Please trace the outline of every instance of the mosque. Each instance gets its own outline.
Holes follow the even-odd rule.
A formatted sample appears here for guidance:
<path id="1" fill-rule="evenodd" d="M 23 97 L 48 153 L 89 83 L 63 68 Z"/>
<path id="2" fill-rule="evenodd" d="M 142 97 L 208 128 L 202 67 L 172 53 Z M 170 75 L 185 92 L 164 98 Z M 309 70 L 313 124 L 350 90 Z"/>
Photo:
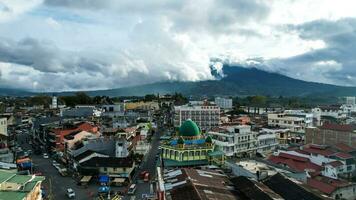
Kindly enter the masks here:
<path id="1" fill-rule="evenodd" d="M 207 165 L 223 165 L 225 157 L 223 152 L 216 149 L 211 137 L 203 135 L 201 131 L 195 122 L 189 119 L 180 126 L 177 136 L 172 137 L 171 140 L 165 141 L 161 146 L 161 155 L 164 167 L 191 167 Z"/>

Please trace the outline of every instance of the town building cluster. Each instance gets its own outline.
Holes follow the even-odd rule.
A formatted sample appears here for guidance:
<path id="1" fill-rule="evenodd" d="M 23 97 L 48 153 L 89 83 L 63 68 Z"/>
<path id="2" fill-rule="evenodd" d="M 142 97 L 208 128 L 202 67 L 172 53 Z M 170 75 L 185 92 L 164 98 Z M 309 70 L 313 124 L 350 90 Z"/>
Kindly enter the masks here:
<path id="1" fill-rule="evenodd" d="M 188 199 L 339 199 L 356 200 L 356 105 L 354 97 L 347 97 L 345 103 L 338 105 L 324 105 L 309 109 L 292 109 L 280 107 L 269 107 L 245 106 L 240 108 L 243 112 L 236 114 L 232 98 L 222 97 L 179 103 L 170 95 L 158 96 L 152 100 L 120 100 L 114 103 L 67 106 L 60 104 L 57 96 L 53 96 L 49 107 L 41 106 L 7 106 L 3 113 L 0 113 L 0 199 L 40 199 L 50 197 L 55 189 L 41 186 L 52 175 L 48 175 L 46 169 L 41 170 L 36 161 L 51 162 L 58 176 L 73 180 L 84 189 L 94 185 L 98 188 L 92 195 L 113 199 L 119 199 L 128 196 L 139 196 L 145 199 L 173 200 Z M 69 198 L 74 194 L 74 190 L 70 188 L 66 191 Z"/>

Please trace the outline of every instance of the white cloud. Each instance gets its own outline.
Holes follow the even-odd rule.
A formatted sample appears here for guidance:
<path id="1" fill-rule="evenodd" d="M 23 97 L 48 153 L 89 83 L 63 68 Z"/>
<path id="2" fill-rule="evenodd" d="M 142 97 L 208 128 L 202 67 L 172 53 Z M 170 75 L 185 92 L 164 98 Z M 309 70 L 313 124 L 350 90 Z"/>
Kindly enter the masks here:
<path id="1" fill-rule="evenodd" d="M 44 1 L 42 0 L 3 0 L 1 1 L 0 2 L 0 22 L 10 20 L 17 17 L 17 16 L 22 14 L 34 8 L 39 5 Z"/>
<path id="2" fill-rule="evenodd" d="M 353 76 L 352 59 L 339 60 L 340 55 L 325 53 L 341 49 L 345 52 L 349 47 L 339 45 L 339 35 L 354 32 L 354 24 L 341 20 L 347 17 L 356 17 L 349 1 L 336 2 L 332 0 L 287 0 L 283 1 L 243 0 L 231 1 L 227 0 L 179 1 L 164 0 L 152 1 L 141 0 L 133 2 L 129 0 L 119 1 L 109 0 L 105 1 L 87 0 L 48 0 L 42 5 L 40 0 L 17 1 L 7 0 L 0 4 L 0 8 L 11 8 L 12 13 L 0 12 L 0 35 L 1 39 L 0 44 L 0 61 L 10 63 L 13 67 L 30 70 L 27 76 L 23 75 L 21 79 L 31 81 L 32 84 L 12 83 L 18 86 L 41 90 L 47 87 L 56 90 L 111 88 L 167 80 L 189 80 L 194 81 L 212 79 L 209 66 L 211 58 L 220 58 L 228 62 L 261 66 L 265 69 L 279 72 L 302 79 L 341 84 L 352 84 L 343 82 L 341 77 Z M 16 69 L 7 69 L 7 73 L 2 73 L 2 78 L 11 83 L 11 72 L 16 74 Z M 324 20 L 332 22 L 326 25 L 322 23 L 316 24 L 314 20 Z M 341 75 L 336 79 L 330 72 Z M 332 21 L 339 25 L 336 29 Z M 335 31 L 329 32 L 331 25 Z M 53 81 L 47 81 L 49 76 Z M 80 77 L 75 80 L 74 75 Z"/>

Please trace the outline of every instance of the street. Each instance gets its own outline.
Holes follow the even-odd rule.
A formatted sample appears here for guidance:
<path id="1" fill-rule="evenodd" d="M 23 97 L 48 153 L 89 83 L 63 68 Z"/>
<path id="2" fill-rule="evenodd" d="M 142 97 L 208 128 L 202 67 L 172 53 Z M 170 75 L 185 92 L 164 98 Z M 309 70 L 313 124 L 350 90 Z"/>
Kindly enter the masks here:
<path id="1" fill-rule="evenodd" d="M 143 180 L 140 180 L 139 174 L 143 171 L 145 171 L 149 172 L 151 181 L 155 179 L 156 171 L 156 165 L 157 161 L 156 156 L 158 152 L 158 148 L 160 144 L 160 136 L 162 132 L 162 129 L 158 128 L 156 132 L 152 137 L 151 143 L 151 147 L 149 151 L 145 156 L 144 159 L 141 164 L 141 167 L 138 169 L 133 178 L 135 184 L 136 182 L 137 189 L 135 195 L 136 196 L 131 196 L 127 195 L 124 199 L 126 200 L 133 199 L 142 199 L 142 195 L 145 194 L 150 194 L 150 182 L 143 182 Z"/>
<path id="2" fill-rule="evenodd" d="M 42 185 L 45 190 L 45 194 L 54 200 L 67 199 L 66 192 L 67 188 L 71 188 L 75 191 L 76 195 L 76 199 L 81 200 L 94 199 L 90 196 L 90 192 L 96 196 L 97 192 L 98 185 L 94 184 L 90 184 L 86 189 L 84 186 L 78 186 L 75 181 L 75 180 L 70 177 L 65 177 L 61 176 L 57 170 L 52 164 L 52 159 L 50 158 L 45 159 L 42 155 L 37 155 L 33 154 L 31 157 L 33 162 L 34 170 L 37 174 L 39 172 L 43 174 L 46 178 Z M 31 146 L 26 142 L 26 138 L 29 138 L 29 135 L 25 134 L 18 134 L 17 137 L 18 144 L 21 144 L 21 147 L 25 150 L 31 149 Z"/>

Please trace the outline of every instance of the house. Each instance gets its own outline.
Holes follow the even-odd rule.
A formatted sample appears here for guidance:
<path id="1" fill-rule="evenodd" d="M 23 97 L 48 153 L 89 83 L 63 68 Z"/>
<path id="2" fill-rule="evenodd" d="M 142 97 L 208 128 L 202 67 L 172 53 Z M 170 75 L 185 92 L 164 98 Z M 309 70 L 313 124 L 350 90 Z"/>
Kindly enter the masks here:
<path id="1" fill-rule="evenodd" d="M 135 163 L 132 157 L 119 158 L 115 157 L 97 156 L 95 157 L 91 157 L 79 163 L 77 167 L 78 172 L 82 175 L 98 175 L 103 174 L 107 175 L 111 178 L 124 178 L 128 180 L 129 181 L 133 175 L 135 167 Z"/>
<path id="2" fill-rule="evenodd" d="M 50 131 L 47 136 L 48 138 L 47 142 L 49 147 L 53 151 L 61 151 L 63 152 L 65 148 L 65 139 L 64 137 L 78 131 L 85 131 L 90 132 L 96 134 L 98 133 L 98 127 L 88 122 L 79 122 L 81 123 L 74 124 L 67 128 L 55 128 L 51 130 Z"/>
<path id="3" fill-rule="evenodd" d="M 78 130 L 79 131 L 74 131 L 69 134 L 64 136 L 63 142 L 64 142 L 66 150 L 67 149 L 72 149 L 76 143 L 86 139 L 92 138 L 96 138 L 100 136 L 100 133 L 98 132 L 94 133 L 86 131 Z"/>
<path id="4" fill-rule="evenodd" d="M 273 175 L 262 181 L 262 183 L 278 194 L 284 199 L 293 200 L 317 200 L 328 199 L 324 197 L 319 192 L 313 191 L 307 188 L 307 186 L 297 181 L 291 181 L 293 180 L 286 177 L 281 174 L 277 173 L 277 174 Z"/>
<path id="5" fill-rule="evenodd" d="M 323 176 L 317 176 L 309 178 L 308 177 L 307 183 L 310 187 L 314 188 L 327 195 L 333 198 L 334 199 L 339 199 L 352 200 L 356 199 L 356 183 L 353 183 L 342 180 L 334 179 Z"/>
<path id="6" fill-rule="evenodd" d="M 29 175 L 18 175 L 14 173 L 3 171 L 0 170 L 0 199 L 9 200 L 42 200 L 41 188 L 41 184 L 42 182 L 45 178 L 41 176 Z"/>
<path id="7" fill-rule="evenodd" d="M 184 168 L 182 169 L 172 170 L 167 172 L 163 174 L 164 182 L 164 186 L 166 194 L 166 199 L 179 200 L 185 200 L 190 199 L 199 200 L 220 199 L 229 200 L 242 199 L 233 191 L 233 187 L 229 186 L 229 181 L 227 176 L 212 170 L 203 170 L 188 168 Z"/>
<path id="8" fill-rule="evenodd" d="M 322 169 L 322 167 L 316 164 L 312 163 L 308 157 L 303 157 L 282 152 L 277 155 L 271 155 L 268 159 L 270 162 L 287 167 L 298 172 L 302 172 L 311 173 L 320 172 Z"/>
<path id="9" fill-rule="evenodd" d="M 283 198 L 265 185 L 260 182 L 255 181 L 248 178 L 244 176 L 240 176 L 230 179 L 230 180 L 233 184 L 236 190 L 247 199 L 262 200 L 283 200 Z"/>

